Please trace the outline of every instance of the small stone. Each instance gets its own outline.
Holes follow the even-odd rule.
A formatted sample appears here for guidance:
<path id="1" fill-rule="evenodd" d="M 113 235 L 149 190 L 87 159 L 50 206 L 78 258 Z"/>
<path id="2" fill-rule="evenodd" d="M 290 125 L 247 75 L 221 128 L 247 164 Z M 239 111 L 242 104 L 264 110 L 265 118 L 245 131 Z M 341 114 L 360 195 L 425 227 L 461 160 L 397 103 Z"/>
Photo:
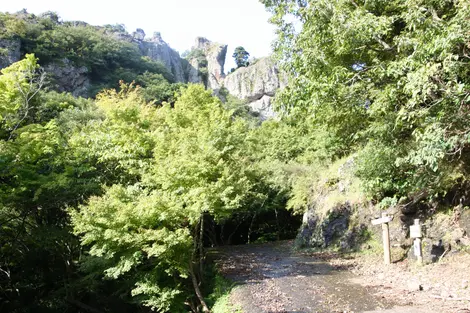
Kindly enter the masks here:
<path id="1" fill-rule="evenodd" d="M 451 236 L 453 241 L 455 241 L 459 240 L 466 235 L 464 230 L 460 228 L 456 228 L 456 229 L 452 231 Z"/>
<path id="2" fill-rule="evenodd" d="M 449 294 L 447 290 L 443 290 L 440 292 L 440 296 L 443 298 L 448 298 L 449 296 Z"/>
<path id="3" fill-rule="evenodd" d="M 409 282 L 408 282 L 407 286 L 409 291 L 422 291 L 423 289 L 423 287 L 419 282 L 415 281 L 411 281 Z"/>

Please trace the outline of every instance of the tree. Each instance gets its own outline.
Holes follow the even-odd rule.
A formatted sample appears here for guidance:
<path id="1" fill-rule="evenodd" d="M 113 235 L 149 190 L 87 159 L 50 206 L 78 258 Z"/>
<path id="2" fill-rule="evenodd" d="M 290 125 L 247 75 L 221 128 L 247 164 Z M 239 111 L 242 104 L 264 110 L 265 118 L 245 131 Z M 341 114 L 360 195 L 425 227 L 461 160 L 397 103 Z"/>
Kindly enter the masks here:
<path id="1" fill-rule="evenodd" d="M 232 56 L 234 59 L 237 66 L 237 68 L 244 67 L 248 66 L 249 64 L 248 59 L 250 55 L 243 47 L 239 46 L 240 47 L 236 47 Z"/>
<path id="2" fill-rule="evenodd" d="M 76 159 L 70 147 L 66 134 L 74 123 L 80 123 L 75 115 L 71 121 L 60 115 L 67 110 L 85 109 L 90 102 L 83 99 L 76 99 L 69 95 L 46 94 L 41 89 L 43 83 L 42 76 L 37 74 L 40 69 L 33 55 L 27 55 L 25 59 L 18 62 L 3 70 L 0 79 L 0 266 L 0 308 L 9 312 L 39 312 L 47 310 L 53 312 L 62 311 L 68 307 L 68 302 L 76 293 L 72 286 L 76 272 L 75 262 L 80 250 L 79 243 L 70 231 L 65 206 L 74 206 L 89 195 L 100 190 L 100 184 L 84 160 Z"/>
<path id="3" fill-rule="evenodd" d="M 333 159 L 358 152 L 358 173 L 366 190 L 372 196 L 380 199 L 385 196 L 405 197 L 421 193 L 434 197 L 467 179 L 470 162 L 459 154 L 468 148 L 468 121 L 470 114 L 464 107 L 470 93 L 468 46 L 470 39 L 470 8 L 467 1 L 420 1 L 419 5 L 414 1 L 365 1 L 345 0 L 333 1 L 262 0 L 273 15 L 271 21 L 278 26 L 279 39 L 275 45 L 277 53 L 290 77 L 289 85 L 277 97 L 277 106 L 293 118 L 306 121 L 315 132 L 328 134 L 328 138 L 317 137 L 315 146 L 325 148 Z"/>
<path id="4" fill-rule="evenodd" d="M 158 311 L 182 312 L 189 306 L 194 312 L 199 303 L 208 311 L 199 287 L 202 274 L 200 270 L 204 256 L 202 238 L 204 231 L 204 215 L 209 215 L 220 221 L 248 208 L 253 199 L 262 197 L 256 191 L 257 179 L 250 161 L 244 153 L 246 123 L 239 119 L 234 119 L 231 112 L 223 109 L 220 101 L 199 85 L 190 85 L 178 98 L 173 107 L 168 103 L 157 109 L 143 101 L 138 90 L 124 86 L 120 92 L 108 91 L 99 94 L 97 104 L 105 118 L 99 123 L 93 123 L 79 133 L 73 141 L 88 158 L 97 160 L 114 173 L 115 183 L 107 187 L 103 195 L 94 197 L 78 209 L 71 212 L 75 233 L 81 236 L 82 245 L 90 247 L 90 255 L 83 267 L 92 268 L 91 264 L 100 264 L 95 267 L 96 274 L 111 279 L 120 279 L 128 281 L 129 291 L 137 301 Z"/>

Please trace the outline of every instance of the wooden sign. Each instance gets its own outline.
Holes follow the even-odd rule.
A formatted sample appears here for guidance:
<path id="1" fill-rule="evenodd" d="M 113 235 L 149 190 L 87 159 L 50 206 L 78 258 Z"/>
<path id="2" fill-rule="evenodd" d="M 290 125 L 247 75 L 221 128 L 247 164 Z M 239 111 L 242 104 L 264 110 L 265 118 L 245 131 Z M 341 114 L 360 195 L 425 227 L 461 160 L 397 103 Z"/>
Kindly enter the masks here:
<path id="1" fill-rule="evenodd" d="M 422 257 L 421 251 L 421 244 L 420 240 L 415 240 L 413 246 L 414 250 L 414 254 L 417 258 L 419 262 L 420 258 L 421 256 Z M 421 260 L 423 259 L 421 257 Z"/>
<path id="2" fill-rule="evenodd" d="M 421 238 L 422 236 L 421 226 L 419 223 L 419 219 L 415 219 L 414 225 L 411 225 L 410 228 L 410 237 L 413 238 Z"/>
<path id="3" fill-rule="evenodd" d="M 421 239 L 422 235 L 421 226 L 419 222 L 419 218 L 414 220 L 414 225 L 410 225 L 410 238 L 414 238 L 413 248 L 414 252 L 415 257 L 416 255 L 417 261 L 418 263 L 422 263 L 423 261 L 421 246 Z"/>
<path id="4" fill-rule="evenodd" d="M 392 218 L 394 217 L 386 215 L 388 216 L 384 216 L 380 218 L 373 220 L 370 222 L 374 225 L 378 225 L 391 222 L 394 219 Z"/>
<path id="5" fill-rule="evenodd" d="M 389 216 L 385 213 L 382 213 L 382 217 L 371 221 L 372 225 L 382 225 L 383 235 L 384 258 L 384 263 L 387 264 L 391 264 L 391 259 L 390 242 L 389 227 L 388 223 L 392 221 L 393 220 L 393 216 Z"/>

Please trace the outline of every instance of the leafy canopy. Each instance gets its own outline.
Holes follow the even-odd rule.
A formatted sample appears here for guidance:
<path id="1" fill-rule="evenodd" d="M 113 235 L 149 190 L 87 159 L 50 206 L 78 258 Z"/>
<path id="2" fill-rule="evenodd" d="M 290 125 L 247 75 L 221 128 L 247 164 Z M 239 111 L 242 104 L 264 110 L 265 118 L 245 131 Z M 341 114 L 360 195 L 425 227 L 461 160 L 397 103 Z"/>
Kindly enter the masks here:
<path id="1" fill-rule="evenodd" d="M 444 193 L 467 176 L 467 161 L 462 152 L 468 148 L 468 113 L 465 108 L 470 92 L 468 49 L 470 8 L 467 1 L 402 0 L 398 1 L 359 1 L 355 0 L 317 1 L 264 0 L 263 2 L 273 15 L 271 20 L 278 28 L 279 39 L 275 45 L 278 57 L 290 76 L 289 85 L 278 95 L 277 108 L 295 119 L 306 121 L 313 133 L 326 133 L 327 137 L 317 136 L 315 146 L 324 148 L 333 159 L 358 152 L 358 174 L 365 190 L 373 197 L 395 196 L 399 198 L 425 191 L 430 196 Z"/>
<path id="2" fill-rule="evenodd" d="M 239 46 L 237 47 L 236 47 L 232 56 L 234 59 L 237 66 L 237 68 L 244 67 L 248 66 L 249 64 L 248 60 L 250 55 L 243 47 Z"/>

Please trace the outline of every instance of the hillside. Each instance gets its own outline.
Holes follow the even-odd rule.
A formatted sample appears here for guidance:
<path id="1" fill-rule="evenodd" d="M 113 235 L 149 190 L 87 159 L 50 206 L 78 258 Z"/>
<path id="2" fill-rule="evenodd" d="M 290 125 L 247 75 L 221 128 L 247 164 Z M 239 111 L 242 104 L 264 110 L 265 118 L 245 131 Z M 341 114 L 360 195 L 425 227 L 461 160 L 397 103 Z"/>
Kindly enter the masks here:
<path id="1" fill-rule="evenodd" d="M 0 37 L 0 68 L 4 68 L 18 61 L 28 53 L 33 53 L 37 56 L 42 67 L 48 74 L 49 86 L 60 92 L 70 92 L 75 96 L 92 97 L 105 88 L 117 87 L 121 80 L 128 83 L 134 81 L 145 87 L 151 75 L 160 75 L 169 83 L 201 83 L 218 95 L 224 86 L 225 76 L 224 69 L 228 45 L 214 43 L 205 38 L 196 38 L 194 46 L 189 49 L 188 55 L 184 58 L 165 41 L 160 33 L 155 33 L 151 38 L 147 38 L 145 33 L 141 28 L 129 34 L 123 25 L 94 26 L 80 21 L 63 21 L 54 13 L 48 12 L 38 16 L 23 11 L 15 14 L 1 14 L 0 19 L 4 31 Z M 279 68 L 272 62 L 263 62 L 238 70 L 225 84 L 230 87 L 223 90 L 246 102 L 253 111 L 261 114 L 262 118 L 273 117 L 270 99 L 281 85 L 277 73 Z M 250 79 L 257 86 L 257 90 L 251 90 L 245 86 L 243 92 L 238 91 L 236 86 L 247 85 L 246 78 L 240 77 L 240 70 L 252 72 Z M 258 75 L 259 71 L 266 74 Z M 267 84 L 266 91 L 262 88 Z"/>
<path id="2" fill-rule="evenodd" d="M 372 310 L 375 305 L 391 307 L 398 303 L 412 310 L 433 307 L 425 300 L 434 295 L 436 301 L 460 301 L 455 310 L 468 309 L 468 278 L 451 274 L 447 286 L 433 270 L 449 272 L 466 264 L 470 247 L 469 147 L 470 137 L 470 7 L 466 1 L 263 1 L 278 35 L 273 56 L 254 59 L 240 46 L 236 69 L 226 72 L 227 45 L 199 37 L 183 56 L 171 48 L 158 32 L 149 37 L 140 28 L 129 34 L 123 25 L 94 26 L 80 21 L 62 21 L 57 14 L 0 13 L 0 311 L 16 313 L 43 312 L 224 312 L 231 290 L 230 269 L 246 271 L 234 280 L 267 286 L 266 292 L 257 285 L 241 288 L 241 304 L 267 312 L 291 310 Z M 288 296 L 297 280 L 317 284 L 315 300 L 299 297 L 292 303 L 283 298 L 285 308 L 262 298 L 271 295 Z M 349 299 L 328 284 L 339 284 L 354 295 L 354 284 L 340 282 L 350 278 L 349 270 L 363 276 L 361 285 L 374 284 L 387 302 L 371 296 L 371 291 L 356 286 L 359 295 L 371 303 Z M 211 263 L 211 254 L 225 251 L 236 262 L 221 269 Z M 393 292 L 404 293 L 399 285 L 414 274 L 411 294 L 403 296 L 418 303 L 402 303 Z M 252 245 L 289 239 L 292 246 Z M 322 277 L 296 277 L 296 271 L 305 276 L 307 268 Z M 385 284 L 373 278 L 374 274 L 390 280 Z M 328 264 L 317 262 L 335 252 Z M 240 251 L 242 259 L 238 260 L 232 251 Z M 382 267 L 375 261 L 379 258 L 387 264 Z M 331 294 L 339 299 L 331 304 Z M 298 285 L 296 290 L 311 290 Z"/>

